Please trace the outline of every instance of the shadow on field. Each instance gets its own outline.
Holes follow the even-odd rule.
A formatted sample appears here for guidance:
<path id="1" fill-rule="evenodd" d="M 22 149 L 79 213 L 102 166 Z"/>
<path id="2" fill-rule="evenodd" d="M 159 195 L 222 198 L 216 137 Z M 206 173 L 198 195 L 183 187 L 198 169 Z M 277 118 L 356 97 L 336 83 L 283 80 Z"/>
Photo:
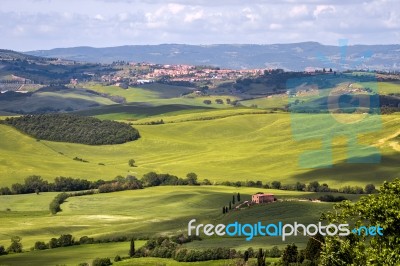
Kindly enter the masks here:
<path id="1" fill-rule="evenodd" d="M 76 112 L 76 114 L 87 116 L 92 116 L 108 114 L 117 114 L 121 113 L 126 114 L 133 114 L 144 117 L 149 116 L 164 114 L 171 112 L 199 109 L 214 109 L 214 108 L 203 106 L 195 106 L 179 104 L 173 104 L 157 106 L 154 106 L 147 103 L 129 103 L 131 104 L 119 105 L 114 105 L 104 106 Z"/>
<path id="2" fill-rule="evenodd" d="M 328 182 L 332 180 L 337 183 L 345 182 L 351 182 L 364 184 L 365 183 L 372 183 L 379 186 L 384 181 L 388 181 L 400 176 L 400 157 L 398 153 L 394 153 L 389 155 L 382 155 L 380 163 L 348 163 L 347 160 L 333 165 L 331 168 L 319 168 L 311 169 L 304 173 L 293 176 L 297 181 L 304 182 L 315 180 Z M 368 157 L 358 158 L 354 157 L 350 160 L 356 161 L 359 159 L 365 159 Z M 351 176 L 351 179 L 345 178 Z"/>

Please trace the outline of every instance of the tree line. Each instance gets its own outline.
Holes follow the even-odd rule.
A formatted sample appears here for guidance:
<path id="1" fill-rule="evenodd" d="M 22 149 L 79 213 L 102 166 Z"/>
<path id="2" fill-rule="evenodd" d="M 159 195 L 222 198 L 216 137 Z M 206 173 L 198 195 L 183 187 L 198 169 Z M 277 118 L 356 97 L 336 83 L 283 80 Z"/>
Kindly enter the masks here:
<path id="1" fill-rule="evenodd" d="M 155 172 L 149 172 L 140 179 L 129 175 L 125 177 L 117 176 L 113 180 L 105 181 L 104 180 L 90 181 L 83 179 L 78 179 L 70 177 L 56 177 L 52 183 L 42 179 L 42 176 L 33 175 L 24 179 L 24 183 L 16 183 L 11 185 L 11 187 L 0 187 L 0 195 L 24 194 L 46 192 L 64 192 L 97 189 L 102 193 L 134 189 L 140 189 L 146 187 L 165 185 L 213 185 L 207 178 L 199 183 L 197 174 L 193 173 L 188 173 L 184 179 L 170 174 L 159 174 Z M 364 188 L 357 186 L 345 186 L 339 189 L 330 188 L 326 183 L 321 184 L 317 181 L 313 181 L 308 184 L 298 182 L 293 185 L 282 185 L 280 181 L 275 181 L 265 184 L 261 181 L 240 181 L 234 182 L 226 181 L 215 185 L 221 185 L 239 187 L 249 187 L 286 190 L 316 192 L 336 192 L 348 194 L 372 194 L 378 192 L 373 184 L 367 184 Z"/>
<path id="2" fill-rule="evenodd" d="M 199 185 L 196 173 L 188 173 L 186 178 L 180 178 L 174 175 L 166 174 L 160 174 L 153 172 L 149 172 L 140 179 L 134 176 L 129 175 L 125 177 L 119 176 L 115 177 L 113 180 L 105 181 L 104 180 L 90 181 L 83 179 L 78 179 L 70 177 L 56 177 L 52 183 L 45 180 L 40 176 L 34 175 L 28 177 L 24 179 L 24 183 L 16 183 L 11 185 L 11 187 L 0 187 L 0 195 L 24 194 L 46 192 L 66 192 L 98 189 L 98 193 L 104 193 L 111 192 L 134 189 L 140 189 L 147 187 L 165 185 Z"/>
<path id="3" fill-rule="evenodd" d="M 355 194 L 372 194 L 378 192 L 374 184 L 368 184 L 363 188 L 359 186 L 344 186 L 338 189 L 329 187 L 329 185 L 325 183 L 320 183 L 317 181 L 312 181 L 307 184 L 300 182 L 296 182 L 296 184 L 289 184 L 285 185 L 278 181 L 273 181 L 269 183 L 264 184 L 261 180 L 253 181 L 238 181 L 234 182 L 230 181 L 226 181 L 219 183 L 221 185 L 239 187 L 253 187 L 258 188 L 273 189 L 293 191 L 318 192 L 330 192 L 334 193 Z"/>
<path id="4" fill-rule="evenodd" d="M 12 126 L 25 133 L 38 139 L 53 141 L 76 143 L 91 145 L 103 145 L 120 144 L 135 140 L 140 137 L 138 130 L 127 124 L 114 121 L 105 120 L 103 121 L 93 117 L 86 117 L 68 114 L 43 114 L 39 115 L 27 115 L 19 117 L 7 118 L 0 123 Z"/>

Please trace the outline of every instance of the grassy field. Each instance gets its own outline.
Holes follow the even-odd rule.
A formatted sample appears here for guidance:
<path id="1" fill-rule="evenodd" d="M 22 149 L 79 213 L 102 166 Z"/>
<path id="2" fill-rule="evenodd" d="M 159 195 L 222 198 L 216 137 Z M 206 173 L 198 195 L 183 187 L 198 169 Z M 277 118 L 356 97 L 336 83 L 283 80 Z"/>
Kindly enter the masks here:
<path id="1" fill-rule="evenodd" d="M 5 266 L 24 266 L 28 265 L 35 266 L 53 266 L 58 265 L 75 266 L 81 263 L 86 262 L 90 264 L 95 258 L 103 258 L 108 257 L 113 261 L 116 255 L 123 257 L 128 256 L 129 242 L 96 244 L 67 247 L 47 250 L 27 252 L 20 254 L 12 254 L 5 256 L 0 256 L 0 265 Z M 139 247 L 143 245 L 145 241 L 136 241 L 135 246 Z"/>
<path id="2" fill-rule="evenodd" d="M 236 266 L 236 260 L 219 260 L 215 261 L 193 262 L 178 262 L 171 259 L 151 258 L 138 258 L 136 259 L 132 259 L 120 262 L 119 262 L 112 265 L 119 266 L 134 266 L 132 265 L 139 266 Z M 266 261 L 269 262 L 274 262 L 279 259 L 267 258 Z M 249 261 L 255 261 L 255 259 L 250 259 Z"/>
<path id="3" fill-rule="evenodd" d="M 286 95 L 273 95 L 275 96 L 271 96 L 247 100 L 240 101 L 241 104 L 248 107 L 256 105 L 258 108 L 267 109 L 279 108 L 283 108 L 289 103 L 288 99 Z"/>
<path id="4" fill-rule="evenodd" d="M 222 206 L 227 206 L 233 195 L 240 191 L 242 200 L 251 200 L 251 194 L 261 191 L 272 193 L 279 199 L 284 200 L 318 198 L 322 193 L 315 193 L 259 189 L 261 188 L 241 188 L 218 186 L 184 187 L 166 187 L 149 188 L 141 190 L 101 194 L 69 198 L 62 206 L 63 211 L 55 215 L 50 215 L 48 205 L 56 193 L 48 193 L 6 196 L 0 196 L 0 245 L 9 246 L 10 237 L 16 235 L 20 236 L 25 249 L 32 247 L 36 241 L 47 241 L 62 234 L 72 234 L 77 240 L 84 235 L 97 238 L 124 235 L 132 235 L 136 237 L 150 237 L 161 234 L 173 235 L 187 231 L 187 222 L 195 217 L 199 222 L 224 223 L 235 221 L 247 222 L 252 221 L 276 222 L 278 218 L 289 222 L 316 222 L 322 211 L 331 209 L 332 203 L 314 203 L 307 201 L 293 202 L 287 201 L 259 206 L 223 215 L 221 211 Z M 210 239 L 192 243 L 188 246 L 195 246 L 199 248 L 213 247 L 224 242 L 224 246 L 239 248 L 245 248 L 249 246 L 282 245 L 282 241 L 277 238 L 258 238 L 248 243 L 242 238 L 229 238 L 223 239 Z M 357 199 L 357 195 L 345 195 L 350 199 Z M 302 243 L 305 239 L 299 237 L 298 241 Z"/>
<path id="5" fill-rule="evenodd" d="M 1 104 L 0 109 L 8 111 L 21 112 L 43 112 L 43 110 L 58 110 L 62 111 L 69 110 L 80 110 L 94 107 L 95 106 L 105 106 L 114 104 L 116 103 L 109 99 L 83 90 L 73 89 L 71 89 L 52 92 L 46 91 L 36 92 L 29 97 L 22 97 L 7 101 L 2 101 Z"/>
<path id="6" fill-rule="evenodd" d="M 58 176 L 69 176 L 96 180 L 100 178 L 110 179 L 118 175 L 140 175 L 152 171 L 174 174 L 183 177 L 189 172 L 197 173 L 200 179 L 208 178 L 212 181 L 262 180 L 267 181 L 279 180 L 284 183 L 307 182 L 317 179 L 335 187 L 346 185 L 362 185 L 370 182 L 380 184 L 380 180 L 394 178 L 398 173 L 399 157 L 395 138 L 399 132 L 398 124 L 400 120 L 400 116 L 396 115 L 382 116 L 382 129 L 369 133 L 368 123 L 357 127 L 359 142 L 378 147 L 382 154 L 381 164 L 347 164 L 347 139 L 340 136 L 333 139 L 333 158 L 335 165 L 331 168 L 303 169 L 298 163 L 299 155 L 305 151 L 322 147 L 320 139 L 323 128 L 316 128 L 308 133 L 307 139 L 297 140 L 292 131 L 290 114 L 281 114 L 258 114 L 236 115 L 212 120 L 180 122 L 149 126 L 143 125 L 135 125 L 142 137 L 137 141 L 120 145 L 106 146 L 92 146 L 44 141 L 38 141 L 19 132 L 8 126 L 0 125 L 0 156 L 1 186 L 8 186 L 16 182 L 20 182 L 27 176 L 35 174 L 51 180 Z M 295 123 L 305 125 L 317 120 L 324 121 L 324 115 L 304 115 Z M 172 119 L 182 120 L 199 119 L 210 116 L 207 112 L 203 114 L 197 112 L 190 114 L 183 114 Z M 231 110 L 212 111 L 211 116 L 227 116 Z M 132 168 L 128 167 L 128 161 L 134 158 L 138 167 Z M 90 162 L 84 163 L 71 160 L 77 156 Z M 158 119 L 161 117 L 155 116 L 150 119 Z M 233 114 L 238 111 L 231 109 Z M 99 163 L 106 164 L 101 167 Z"/>

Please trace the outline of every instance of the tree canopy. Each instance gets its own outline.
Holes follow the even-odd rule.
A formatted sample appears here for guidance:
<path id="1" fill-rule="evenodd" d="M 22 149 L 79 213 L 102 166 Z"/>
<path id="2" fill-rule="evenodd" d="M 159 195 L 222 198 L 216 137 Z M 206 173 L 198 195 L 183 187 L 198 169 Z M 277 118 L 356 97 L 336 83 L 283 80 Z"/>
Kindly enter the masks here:
<path id="1" fill-rule="evenodd" d="M 383 230 L 383 235 L 376 235 L 368 238 L 365 234 L 351 234 L 345 237 L 333 236 L 326 237 L 326 241 L 321 253 L 321 265 L 399 265 L 400 261 L 400 179 L 397 179 L 392 182 L 385 182 L 380 188 L 379 193 L 366 196 L 354 203 L 347 201 L 335 205 L 335 211 L 325 214 L 323 217 L 331 222 L 344 222 L 355 225 L 356 227 L 363 226 L 369 227 L 379 225 Z"/>
<path id="2" fill-rule="evenodd" d="M 3 123 L 14 127 L 21 131 L 38 139 L 62 142 L 78 143 L 82 144 L 95 145 L 120 144 L 138 139 L 140 136 L 138 131 L 134 128 L 127 124 L 108 120 L 103 121 L 96 118 L 67 114 L 45 114 L 41 115 L 29 115 L 13 118 L 7 118 Z"/>

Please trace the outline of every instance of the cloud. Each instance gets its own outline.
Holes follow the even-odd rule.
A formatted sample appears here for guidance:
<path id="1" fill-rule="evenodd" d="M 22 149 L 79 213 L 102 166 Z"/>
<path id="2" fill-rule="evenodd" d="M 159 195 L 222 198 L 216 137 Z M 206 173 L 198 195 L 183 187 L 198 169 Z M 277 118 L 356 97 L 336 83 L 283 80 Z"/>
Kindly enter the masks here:
<path id="1" fill-rule="evenodd" d="M 232 43 L 276 43 L 314 41 L 330 44 L 337 44 L 337 38 L 347 38 L 352 43 L 399 43 L 400 29 L 400 2 L 396 0 L 351 1 L 341 0 L 334 1 L 322 0 L 285 0 L 281 1 L 263 0 L 246 1 L 232 0 L 209 1 L 203 0 L 177 0 L 171 1 L 151 0 L 71 0 L 67 1 L 55 0 L 15 0 L 13 1 L 2 1 L 0 8 L 0 36 L 2 36 L 2 48 L 22 50 L 47 49 L 55 47 L 88 45 L 97 47 L 132 44 L 180 43 L 197 44 Z M 18 11 L 14 8 L 18 4 Z"/>
<path id="2" fill-rule="evenodd" d="M 335 13 L 336 9 L 333 5 L 317 5 L 314 11 L 313 10 L 313 14 L 315 17 L 319 17 L 319 16 L 324 14 Z"/>

